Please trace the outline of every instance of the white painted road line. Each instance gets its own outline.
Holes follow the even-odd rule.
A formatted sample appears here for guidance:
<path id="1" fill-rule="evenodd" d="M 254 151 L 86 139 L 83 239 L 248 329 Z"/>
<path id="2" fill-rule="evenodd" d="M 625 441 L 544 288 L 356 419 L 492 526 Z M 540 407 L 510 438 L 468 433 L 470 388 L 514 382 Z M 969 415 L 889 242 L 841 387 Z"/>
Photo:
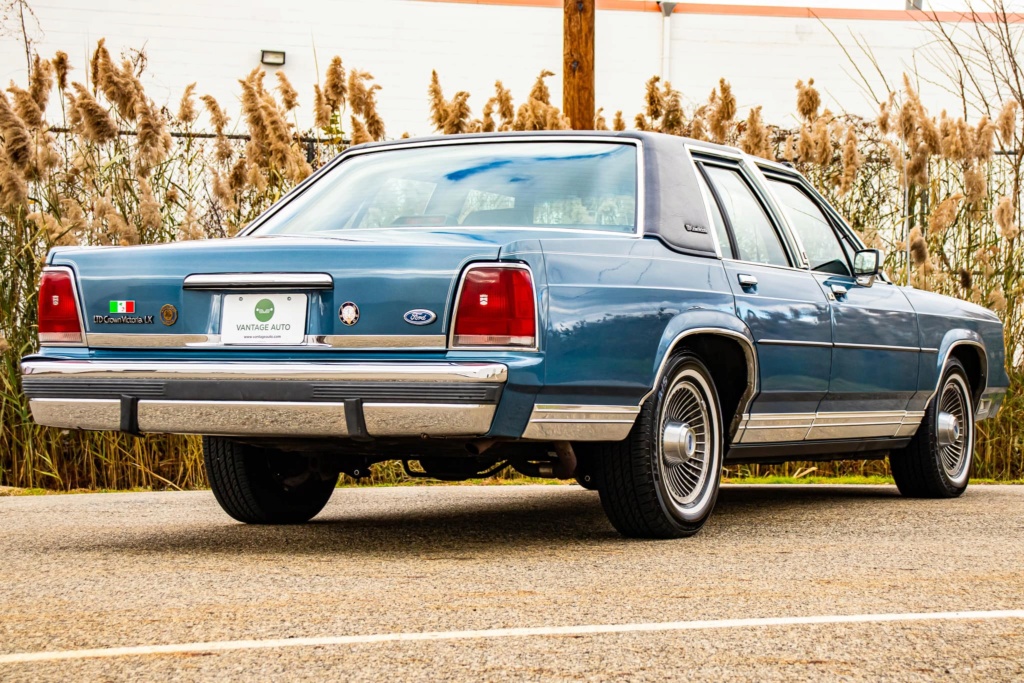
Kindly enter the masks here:
<path id="1" fill-rule="evenodd" d="M 614 633 L 653 632 L 816 625 L 927 621 L 1024 619 L 1024 610 L 1010 610 L 915 613 L 805 616 L 643 623 L 496 629 L 460 631 L 380 634 L 190 643 L 4 654 L 0 656 L 0 664 L 137 656 L 205 653 L 257 649 L 332 646 L 397 642 L 533 637 L 538 636 L 572 636 Z"/>

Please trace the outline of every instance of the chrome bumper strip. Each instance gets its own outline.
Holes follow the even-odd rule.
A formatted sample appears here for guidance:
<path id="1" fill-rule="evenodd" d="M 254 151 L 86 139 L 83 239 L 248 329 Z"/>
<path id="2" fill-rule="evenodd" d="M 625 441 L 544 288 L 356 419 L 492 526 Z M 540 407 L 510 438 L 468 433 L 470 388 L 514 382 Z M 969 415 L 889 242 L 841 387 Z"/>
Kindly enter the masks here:
<path id="1" fill-rule="evenodd" d="M 55 360 L 31 360 L 22 364 L 22 374 L 34 377 L 59 376 L 68 379 L 73 377 L 94 378 L 212 379 L 265 380 L 451 382 L 507 382 L 507 366 L 496 363 L 410 362 L 316 363 L 311 362 L 273 363 L 249 362 L 206 362 Z"/>
<path id="2" fill-rule="evenodd" d="M 538 404 L 533 409 L 528 426 L 523 434 L 523 438 L 528 439 L 560 441 L 564 440 L 585 441 L 618 441 L 626 438 L 634 423 L 641 408 L 634 406 Z"/>
<path id="3" fill-rule="evenodd" d="M 138 400 L 137 422 L 140 433 L 198 434 L 225 436 L 248 436 L 322 438 L 342 438 L 350 436 L 344 403 L 312 403 L 225 401 L 166 401 Z M 433 437 L 482 436 L 489 430 L 497 405 L 453 404 L 408 404 L 364 403 L 363 410 L 368 435 L 384 437 Z M 121 402 L 115 399 L 30 399 L 30 406 L 35 422 L 44 425 L 73 429 L 116 431 L 121 428 Z"/>
<path id="4" fill-rule="evenodd" d="M 28 401 L 35 421 L 41 425 L 74 429 L 192 434 L 310 438 L 362 436 L 379 437 L 446 437 L 481 436 L 489 432 L 497 407 L 498 385 L 507 381 L 507 366 L 494 363 L 187 363 L 32 360 L 22 364 L 26 383 L 39 393 Z M 179 387 L 191 380 L 210 380 L 209 399 L 159 398 L 148 384 L 137 380 L 162 380 Z M 297 383 L 320 390 L 311 396 L 322 400 L 264 400 L 287 394 Z M 233 400 L 255 385 L 270 386 L 273 393 L 253 396 L 254 400 Z M 430 400 L 431 395 L 457 397 L 466 396 L 462 402 Z M 110 397 L 111 386 L 123 384 L 125 396 Z M 379 399 L 392 395 L 410 398 L 399 403 Z M 88 393 L 102 390 L 108 395 L 101 398 L 88 397 Z M 417 383 L 423 387 L 419 394 L 410 391 Z M 472 402 L 471 396 L 478 396 L 490 402 Z M 352 418 L 361 410 L 362 421 Z M 217 400 L 218 387 L 225 400 Z"/>

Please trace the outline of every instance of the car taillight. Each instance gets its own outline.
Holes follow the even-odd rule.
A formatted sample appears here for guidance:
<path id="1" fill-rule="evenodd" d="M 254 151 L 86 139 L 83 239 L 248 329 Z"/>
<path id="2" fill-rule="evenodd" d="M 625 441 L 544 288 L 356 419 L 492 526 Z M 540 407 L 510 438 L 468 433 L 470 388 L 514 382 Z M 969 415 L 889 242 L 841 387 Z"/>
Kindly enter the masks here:
<path id="1" fill-rule="evenodd" d="M 42 274 L 40 283 L 38 313 L 38 336 L 41 344 L 80 344 L 84 340 L 71 272 L 64 270 L 45 270 Z"/>
<path id="2" fill-rule="evenodd" d="M 527 269 L 519 267 L 477 266 L 469 269 L 465 272 L 454 320 L 453 346 L 495 346 L 532 347 L 536 346 L 535 294 L 531 275 Z"/>

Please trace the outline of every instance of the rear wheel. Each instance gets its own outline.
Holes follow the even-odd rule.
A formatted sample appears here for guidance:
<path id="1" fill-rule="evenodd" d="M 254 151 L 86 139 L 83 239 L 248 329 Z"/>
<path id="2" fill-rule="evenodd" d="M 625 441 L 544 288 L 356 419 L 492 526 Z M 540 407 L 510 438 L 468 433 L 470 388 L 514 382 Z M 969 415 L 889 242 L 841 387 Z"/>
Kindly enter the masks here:
<path id="1" fill-rule="evenodd" d="M 975 442 L 973 397 L 964 367 L 957 359 L 951 359 L 947 365 L 939 391 L 926 411 L 920 427 L 908 446 L 890 454 L 890 469 L 899 490 L 904 496 L 927 498 L 949 498 L 961 495 L 967 487 Z"/>
<path id="2" fill-rule="evenodd" d="M 307 522 L 323 509 L 332 494 L 338 479 L 338 472 L 323 472 L 315 467 L 313 459 L 277 450 L 260 448 L 219 437 L 203 436 L 204 458 L 211 487 L 219 504 L 228 515 L 241 522 L 257 524 L 293 524 Z"/>
<path id="3" fill-rule="evenodd" d="M 602 444 L 603 453 L 595 461 L 602 504 L 613 526 L 625 536 L 645 538 L 675 538 L 693 535 L 699 531 L 710 516 L 717 498 L 721 476 L 723 445 L 721 408 L 713 379 L 703 362 L 692 353 L 681 353 L 669 361 L 654 393 L 648 398 L 628 438 L 621 442 Z"/>

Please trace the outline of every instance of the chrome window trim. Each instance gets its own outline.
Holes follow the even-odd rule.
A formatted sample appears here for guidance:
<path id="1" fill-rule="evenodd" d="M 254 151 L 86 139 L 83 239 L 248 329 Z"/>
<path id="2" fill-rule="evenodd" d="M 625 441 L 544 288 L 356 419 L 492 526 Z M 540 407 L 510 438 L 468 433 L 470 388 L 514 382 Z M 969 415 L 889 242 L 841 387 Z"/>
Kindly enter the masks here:
<path id="1" fill-rule="evenodd" d="M 540 319 L 540 303 L 538 299 L 538 290 L 532 269 L 527 263 L 492 261 L 483 261 L 467 264 L 459 276 L 458 285 L 451 306 L 451 320 L 448 331 L 447 340 L 449 350 L 467 350 L 535 352 L 539 350 L 541 334 Z M 533 346 L 494 346 L 456 345 L 454 341 L 459 303 L 466 278 L 470 271 L 479 268 L 495 268 L 523 269 L 529 274 L 534 296 L 534 310 L 535 338 Z"/>
<path id="2" fill-rule="evenodd" d="M 641 238 L 646 234 L 646 178 L 643 140 L 637 138 L 590 135 L 569 136 L 565 135 L 498 135 L 483 137 L 440 139 L 411 142 L 407 140 L 390 141 L 361 148 L 350 148 L 313 174 L 318 178 L 349 159 L 364 155 L 400 149 L 472 144 L 543 142 L 572 142 L 618 144 L 628 144 L 636 147 L 637 167 L 636 181 L 637 187 L 635 220 L 636 225 L 632 233 L 614 233 L 619 235 Z M 291 197 L 287 194 L 240 232 L 237 237 L 249 236 L 286 204 L 299 196 L 314 184 L 310 182 L 298 193 Z"/>
<path id="3" fill-rule="evenodd" d="M 720 242 L 713 224 L 711 203 L 714 199 L 708 196 L 709 189 L 700 169 L 699 169 L 691 151 L 694 146 L 688 143 L 683 145 L 685 155 L 689 162 L 692 171 L 697 179 L 697 183 L 701 196 L 707 220 L 709 224 L 708 229 L 711 234 L 717 258 L 722 259 L 723 254 Z"/>
<path id="4" fill-rule="evenodd" d="M 832 205 L 804 176 L 793 169 L 784 165 L 766 160 L 757 160 L 759 165 L 778 175 L 784 176 L 794 181 L 807 192 L 832 220 L 835 227 L 842 237 L 848 239 L 856 251 L 867 248 L 865 244 L 847 222 Z M 879 273 L 883 275 L 882 282 L 893 284 L 884 277 L 884 273 Z"/>
<path id="5" fill-rule="evenodd" d="M 841 242 L 844 238 L 850 241 L 855 250 L 865 249 L 864 244 L 829 202 L 813 186 L 805 177 L 791 169 L 779 170 L 773 167 L 769 167 L 769 172 L 776 176 L 777 182 L 787 182 L 803 190 L 808 197 L 822 212 L 834 233 L 838 232 L 837 239 Z M 850 269 L 851 275 L 847 276 L 842 275 L 838 277 L 853 277 L 853 267 L 846 252 L 846 248 L 840 243 L 840 248 L 843 253 L 845 261 Z M 772 179 L 763 175 L 765 180 L 766 187 L 771 190 L 770 183 Z M 812 272 L 835 276 L 837 275 L 811 269 Z M 759 164 L 762 168 L 766 164 Z M 787 219 L 791 218 L 787 212 Z M 810 270 L 809 260 L 807 264 Z M 859 284 L 864 285 L 857 279 Z"/>
<path id="6" fill-rule="evenodd" d="M 79 289 L 75 272 L 71 267 L 65 266 L 45 266 L 42 270 L 43 273 L 48 272 L 64 272 L 68 274 L 71 282 L 73 295 L 75 300 L 76 310 L 79 321 L 81 336 L 82 338 L 80 342 L 45 342 L 39 341 L 39 347 L 88 347 L 89 336 L 86 328 L 84 314 L 84 304 Z M 38 328 L 37 330 L 37 341 L 38 339 Z"/>
<path id="7" fill-rule="evenodd" d="M 746 261 L 733 258 L 723 258 L 723 261 L 733 263 L 752 266 L 785 270 L 802 273 L 811 273 L 807 269 L 799 268 L 789 265 L 786 266 L 775 264 L 766 263 L 754 261 Z M 802 302 L 807 300 L 798 300 Z"/>
<path id="8" fill-rule="evenodd" d="M 290 290 L 294 289 L 311 290 L 329 290 L 334 288 L 333 277 L 327 273 L 296 273 L 292 272 L 250 273 L 238 272 L 240 273 L 199 273 L 187 275 L 184 279 L 182 288 L 186 290 Z"/>
<path id="9" fill-rule="evenodd" d="M 396 381 L 490 383 L 507 381 L 508 375 L 507 365 L 499 363 L 476 362 L 301 362 L 156 361 L 43 360 L 29 360 L 22 364 L 22 371 L 25 376 L 42 377 L 51 376 L 67 379 L 73 377 L 91 378 L 168 379 L 306 380 L 313 381 Z"/>
<path id="10" fill-rule="evenodd" d="M 774 204 L 761 184 L 760 178 L 749 171 L 751 166 L 746 159 L 746 155 L 739 153 L 735 156 L 729 156 L 719 150 L 709 151 L 703 148 L 694 147 L 698 156 L 706 157 L 707 159 L 694 159 L 694 163 L 706 161 L 712 164 L 718 163 L 720 167 L 737 171 L 750 187 L 778 238 L 788 262 L 787 265 L 774 264 L 720 257 L 726 261 L 733 261 L 738 263 L 790 269 L 797 271 L 809 272 L 808 268 L 792 265 L 797 261 L 802 261 L 801 252 L 794 251 L 794 244 L 789 238 L 789 227 L 775 213 Z M 726 222 L 731 222 L 730 218 L 726 217 Z M 726 225 L 727 233 L 730 226 Z M 723 208 L 722 213 L 726 213 Z"/>
<path id="11" fill-rule="evenodd" d="M 774 211 L 778 220 L 783 233 L 783 240 L 791 240 L 790 246 L 794 248 L 802 265 L 801 269 L 810 270 L 810 266 L 805 247 L 794 227 L 789 213 L 772 192 L 767 179 L 752 157 L 746 156 L 743 162 L 749 170 L 752 177 L 756 179 L 764 199 L 767 203 L 770 211 Z"/>

